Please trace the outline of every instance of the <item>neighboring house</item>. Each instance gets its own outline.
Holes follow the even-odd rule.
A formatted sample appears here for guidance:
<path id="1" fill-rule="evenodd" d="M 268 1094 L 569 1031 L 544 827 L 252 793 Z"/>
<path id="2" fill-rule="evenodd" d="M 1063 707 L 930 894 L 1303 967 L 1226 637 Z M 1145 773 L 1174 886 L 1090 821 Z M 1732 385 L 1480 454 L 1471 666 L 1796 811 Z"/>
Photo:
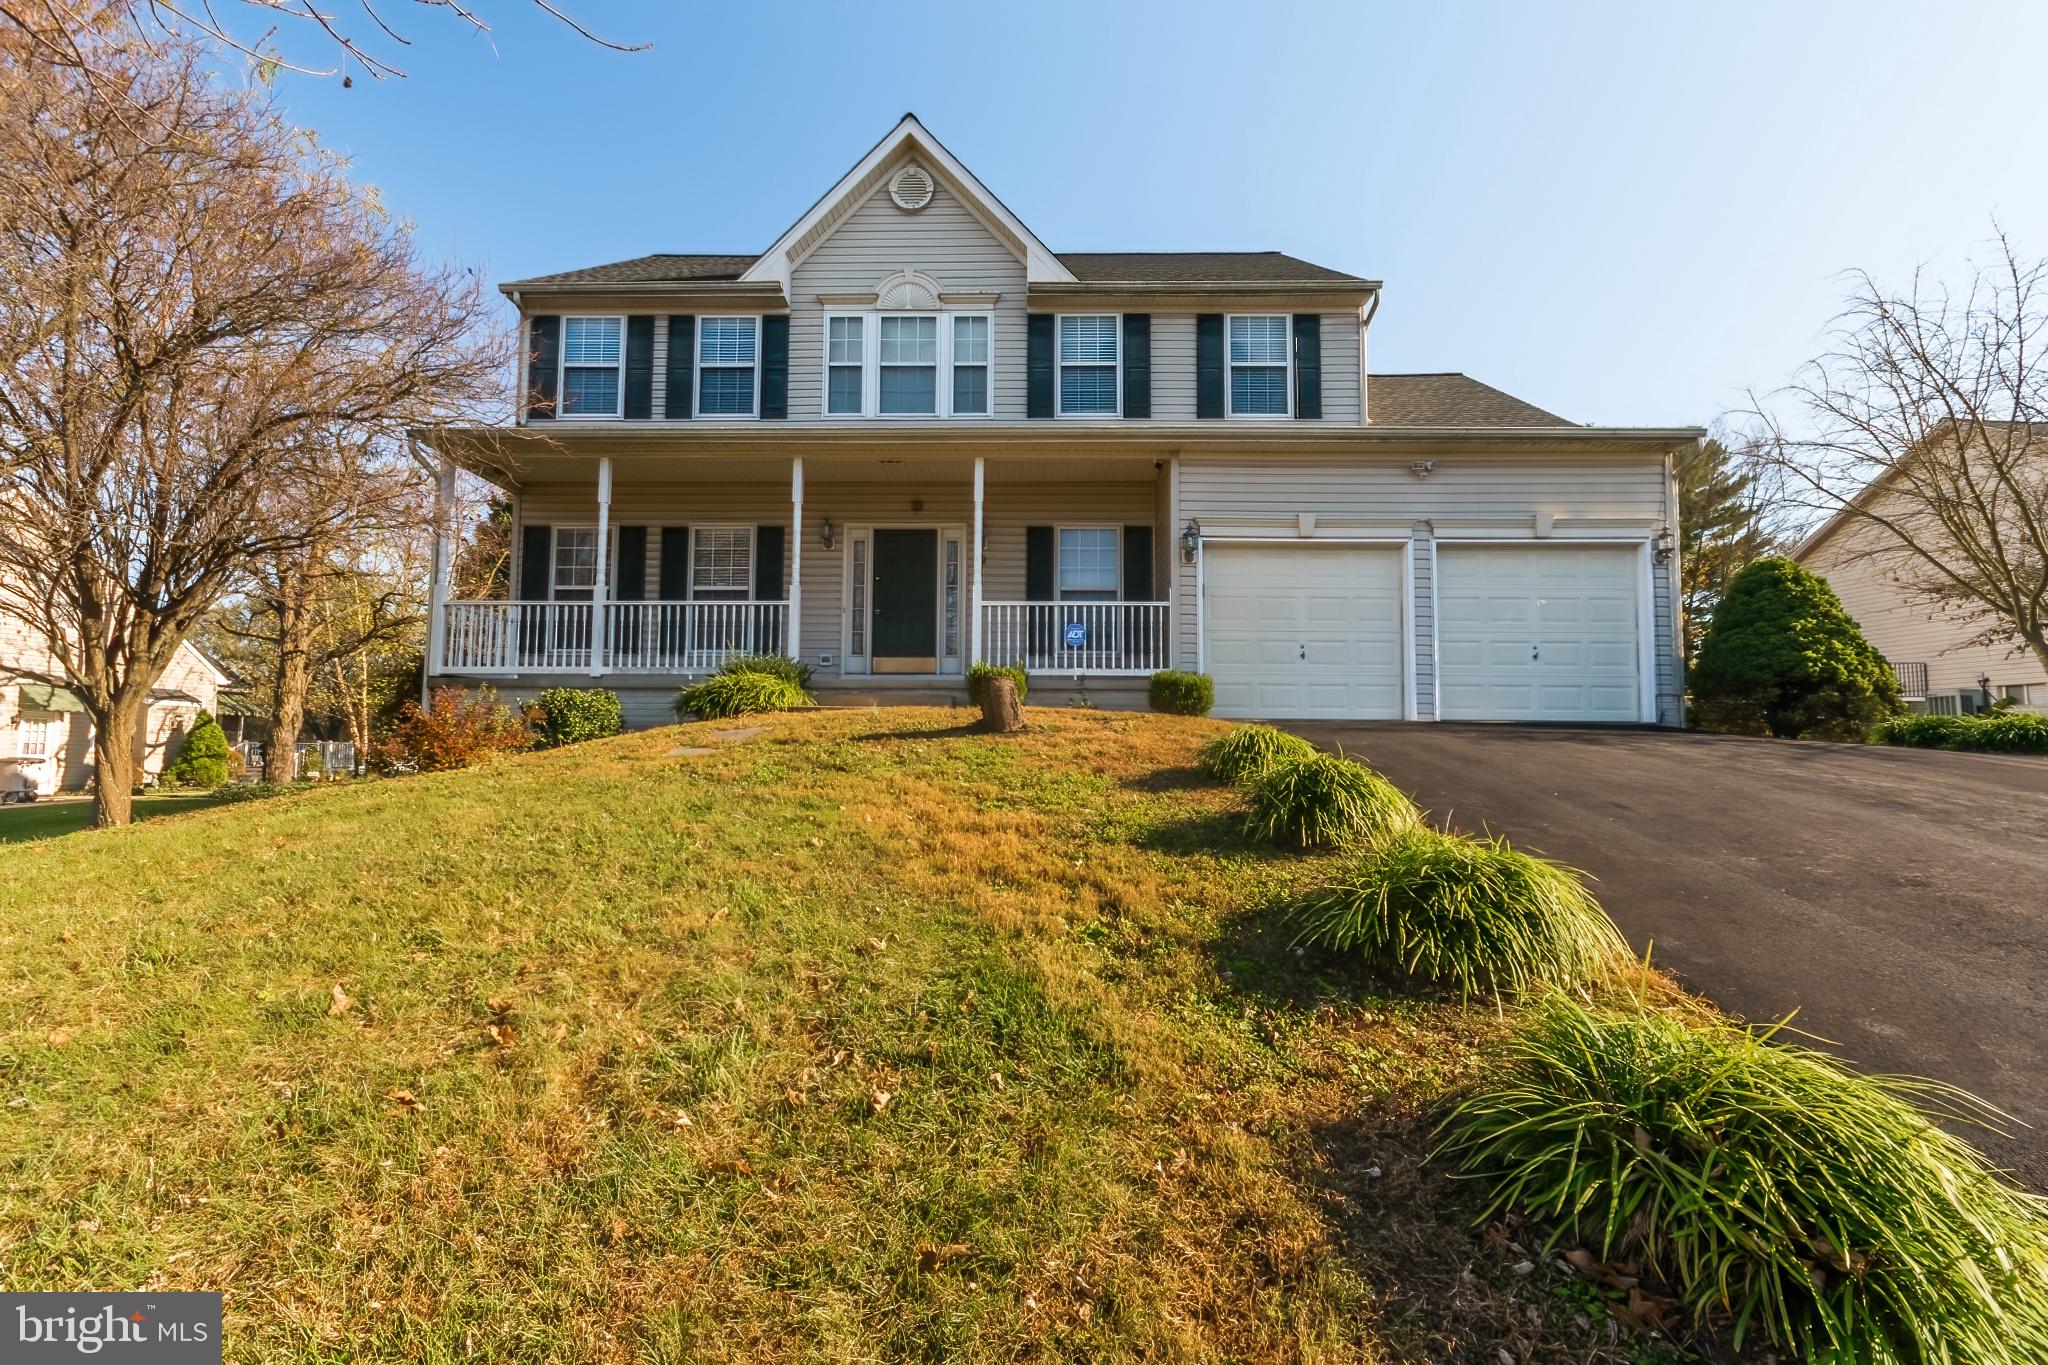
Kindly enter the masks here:
<path id="1" fill-rule="evenodd" d="M 518 427 L 422 430 L 442 462 L 444 498 L 459 465 L 507 490 L 518 508 L 510 601 L 449 601 L 449 545 L 437 559 L 429 657 L 433 683 L 491 684 L 512 697 L 560 684 L 616 687 L 635 725 L 665 720 L 678 685 L 743 649 L 800 654 L 824 699 L 956 697 L 971 661 L 1022 662 L 1034 675 L 1033 697 L 1141 706 L 1146 675 L 1170 665 L 1214 676 L 1218 713 L 1229 716 L 1679 722 L 1672 455 L 1695 448 L 1700 430 L 1581 427 L 1460 374 L 1367 375 L 1366 340 L 1380 285 L 1275 252 L 1055 253 L 909 115 L 762 253 L 650 256 L 504 284 L 528 339 L 528 408 Z"/>
<path id="2" fill-rule="evenodd" d="M 1899 581 L 1882 556 L 1873 558 L 1870 551 L 1895 543 L 1884 529 L 1846 509 L 1829 519 L 1795 549 L 1793 558 L 1827 580 L 1867 638 L 1895 668 L 1909 709 L 1944 714 L 1971 714 L 2001 699 L 2026 709 L 2048 712 L 2048 672 L 2031 652 L 2003 645 L 1972 644 L 1984 626 L 1944 616 Z M 1884 496 L 1875 487 L 1861 495 L 1865 498 Z"/>
<path id="3" fill-rule="evenodd" d="M 92 724 L 73 692 L 49 680 L 64 674 L 42 634 L 18 618 L 0 611 L 0 792 L 34 792 L 38 797 L 85 787 L 94 769 Z M 137 779 L 145 781 L 161 772 L 202 709 L 216 710 L 220 689 L 232 681 L 226 671 L 189 643 L 182 646 L 153 690 L 136 736 Z"/>

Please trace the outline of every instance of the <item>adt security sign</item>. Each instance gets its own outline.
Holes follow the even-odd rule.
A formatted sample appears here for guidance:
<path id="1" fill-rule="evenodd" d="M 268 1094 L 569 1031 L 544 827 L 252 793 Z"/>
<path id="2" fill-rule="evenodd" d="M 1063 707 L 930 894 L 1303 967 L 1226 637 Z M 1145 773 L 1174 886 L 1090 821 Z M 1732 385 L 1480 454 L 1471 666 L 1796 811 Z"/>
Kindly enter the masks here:
<path id="1" fill-rule="evenodd" d="M 1064 646 L 1069 649 L 1081 649 L 1087 647 L 1088 637 L 1088 629 L 1086 625 L 1078 622 L 1069 622 L 1064 627 Z"/>

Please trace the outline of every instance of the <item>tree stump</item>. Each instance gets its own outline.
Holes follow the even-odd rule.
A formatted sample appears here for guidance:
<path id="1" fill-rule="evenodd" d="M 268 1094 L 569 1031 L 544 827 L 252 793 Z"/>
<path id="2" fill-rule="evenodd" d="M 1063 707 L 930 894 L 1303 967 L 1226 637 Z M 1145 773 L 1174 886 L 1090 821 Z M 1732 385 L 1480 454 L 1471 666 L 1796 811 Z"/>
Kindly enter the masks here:
<path id="1" fill-rule="evenodd" d="M 1007 733 L 1023 729 L 1021 710 L 1015 685 L 1009 678 L 987 678 L 981 685 L 979 698 L 982 716 L 980 727 L 983 731 L 994 733 Z"/>

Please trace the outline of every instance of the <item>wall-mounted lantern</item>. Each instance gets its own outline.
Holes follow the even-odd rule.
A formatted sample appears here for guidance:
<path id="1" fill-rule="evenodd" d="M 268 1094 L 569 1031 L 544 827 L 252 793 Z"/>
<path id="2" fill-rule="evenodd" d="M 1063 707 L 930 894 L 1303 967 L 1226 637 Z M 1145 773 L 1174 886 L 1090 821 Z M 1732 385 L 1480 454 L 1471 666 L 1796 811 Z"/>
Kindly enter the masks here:
<path id="1" fill-rule="evenodd" d="M 1198 519 L 1190 518 L 1180 535 L 1180 540 L 1183 563 L 1191 565 L 1195 563 L 1201 543 L 1201 528 Z"/>
<path id="2" fill-rule="evenodd" d="M 829 515 L 826 515 L 821 521 L 819 528 L 820 542 L 824 549 L 829 550 L 835 548 L 836 538 L 836 529 Z"/>
<path id="3" fill-rule="evenodd" d="M 1667 524 L 1659 528 L 1653 540 L 1653 546 L 1656 558 L 1659 563 L 1669 562 L 1673 554 L 1675 546 L 1673 529 Z"/>

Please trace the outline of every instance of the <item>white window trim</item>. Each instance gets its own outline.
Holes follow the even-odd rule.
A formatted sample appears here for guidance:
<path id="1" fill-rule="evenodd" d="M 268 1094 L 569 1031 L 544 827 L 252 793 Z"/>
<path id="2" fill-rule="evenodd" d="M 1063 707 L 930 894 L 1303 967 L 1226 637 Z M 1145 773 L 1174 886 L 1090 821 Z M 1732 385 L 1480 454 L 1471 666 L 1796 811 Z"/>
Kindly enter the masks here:
<path id="1" fill-rule="evenodd" d="M 1288 420 L 1293 418 L 1295 407 L 1295 353 L 1292 314 L 1239 313 L 1225 315 L 1224 343 L 1226 420 Z M 1285 411 L 1280 413 L 1238 413 L 1234 406 L 1234 369 L 1239 368 L 1273 368 L 1265 364 L 1249 364 L 1241 366 L 1230 359 L 1230 329 L 1232 321 L 1239 318 L 1270 318 L 1278 316 L 1283 320 L 1286 358 L 1284 385 Z"/>
<path id="2" fill-rule="evenodd" d="M 703 600 L 715 602 L 754 601 L 758 574 L 758 525 L 731 523 L 711 523 L 702 525 L 689 525 L 689 544 L 687 550 L 687 567 L 686 597 L 691 601 L 699 600 L 696 573 L 696 549 L 700 532 L 744 531 L 747 535 L 747 564 L 743 598 L 712 598 Z M 731 592 L 730 588 L 714 588 L 710 591 Z"/>
<path id="3" fill-rule="evenodd" d="M 627 358 L 628 336 L 628 321 L 626 314 L 577 313 L 560 315 L 560 335 L 557 340 L 558 356 L 555 417 L 560 420 L 585 420 L 600 421 L 623 420 L 624 370 Z M 608 412 L 565 412 L 566 397 L 567 345 L 568 325 L 572 321 L 616 320 L 619 326 L 619 360 L 616 367 L 618 378 L 614 411 Z M 603 368 L 598 366 L 580 365 L 576 368 Z"/>
<path id="4" fill-rule="evenodd" d="M 875 420 L 918 422 L 941 420 L 990 421 L 995 416 L 997 323 L 992 310 L 977 308 L 929 310 L 829 310 L 822 315 L 819 414 L 824 421 Z M 881 413 L 879 407 L 880 345 L 880 319 L 887 317 L 934 317 L 939 319 L 935 409 L 932 413 Z M 962 318 L 980 318 L 988 321 L 987 408 L 982 412 L 958 413 L 953 408 L 954 322 Z M 862 319 L 861 408 L 859 412 L 829 412 L 831 372 L 830 322 L 837 317 Z"/>
<path id="5" fill-rule="evenodd" d="M 692 409 L 695 419 L 710 422 L 760 421 L 762 378 L 762 357 L 764 332 L 763 315 L 756 313 L 699 313 L 694 324 L 691 347 L 691 387 Z M 754 322 L 753 389 L 751 411 L 743 414 L 729 413 L 707 413 L 703 411 L 701 376 L 704 366 L 702 360 L 702 327 L 706 318 L 730 320 L 750 319 Z M 712 365 L 712 369 L 740 368 L 736 365 Z"/>
<path id="6" fill-rule="evenodd" d="M 1055 419 L 1088 421 L 1122 418 L 1122 401 L 1124 354 L 1122 342 L 1122 314 L 1093 311 L 1084 313 L 1056 313 L 1053 340 L 1053 359 L 1055 374 Z M 1115 370 L 1113 384 L 1114 410 L 1106 412 L 1082 412 L 1070 413 L 1066 410 L 1064 376 L 1069 364 L 1060 358 L 1060 336 L 1064 319 L 1070 317 L 1109 317 L 1113 319 L 1116 348 Z"/>
<path id="7" fill-rule="evenodd" d="M 1127 601 L 1123 578 L 1124 544 L 1122 524 L 1089 523 L 1060 525 L 1054 527 L 1054 601 L 1063 603 L 1067 600 L 1063 595 L 1066 590 L 1063 583 L 1063 539 L 1065 531 L 1108 531 L 1113 533 L 1115 542 L 1114 561 L 1115 581 L 1113 603 Z"/>
<path id="8" fill-rule="evenodd" d="M 558 583 L 559 559 L 558 551 L 561 534 L 566 531 L 588 532 L 595 538 L 597 530 L 595 523 L 562 523 L 549 526 L 548 573 L 549 600 L 581 601 L 585 599 L 558 599 L 557 592 L 564 591 L 594 593 L 594 587 L 584 588 L 572 586 L 565 588 Z M 611 536 L 607 554 L 614 569 L 617 561 L 617 536 Z M 608 585 L 615 581 L 615 574 L 600 572 L 600 578 Z"/>

